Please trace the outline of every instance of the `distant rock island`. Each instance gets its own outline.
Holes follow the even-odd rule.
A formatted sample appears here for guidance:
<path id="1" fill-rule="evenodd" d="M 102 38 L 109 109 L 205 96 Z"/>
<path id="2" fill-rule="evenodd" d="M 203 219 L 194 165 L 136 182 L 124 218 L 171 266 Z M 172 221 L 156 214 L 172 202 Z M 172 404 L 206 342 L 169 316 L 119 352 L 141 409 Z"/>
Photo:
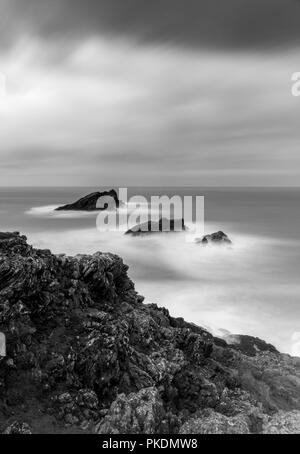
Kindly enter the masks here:
<path id="1" fill-rule="evenodd" d="M 174 219 L 160 218 L 159 221 L 149 221 L 144 223 L 138 224 L 125 232 L 125 235 L 130 235 L 135 236 L 147 234 L 152 234 L 164 232 L 178 232 L 177 228 L 179 225 L 181 229 L 179 231 L 185 231 L 187 228 L 184 223 L 184 219 Z M 165 230 L 167 226 L 169 230 Z"/>
<path id="2" fill-rule="evenodd" d="M 203 243 L 201 244 L 216 243 L 221 244 L 223 243 L 228 244 L 232 244 L 232 242 L 229 238 L 224 232 L 220 231 L 219 231 L 212 234 L 205 235 L 204 237 L 195 239 L 195 243 Z"/>
<path id="3" fill-rule="evenodd" d="M 229 344 L 199 326 L 171 316 L 168 310 L 155 304 L 144 304 L 127 273 L 128 268 L 117 255 L 101 252 L 73 257 L 52 254 L 49 250 L 36 249 L 28 244 L 26 238 L 15 233 L 0 234 L 0 332 L 5 335 L 7 349 L 5 357 L 0 357 L 0 433 L 46 433 L 151 434 L 199 434 L 300 433 L 300 359 L 279 353 L 273 346 L 251 336 L 234 336 Z"/>
<path id="4" fill-rule="evenodd" d="M 117 192 L 113 188 L 112 190 L 101 192 L 95 192 L 88 195 L 84 197 L 73 203 L 62 206 L 55 209 L 57 211 L 99 211 L 107 209 L 108 205 L 101 209 L 102 208 L 97 207 L 97 203 L 100 197 L 111 197 L 114 199 L 116 208 L 119 208 L 120 203 Z"/>
<path id="5" fill-rule="evenodd" d="M 158 222 L 153 221 L 149 221 L 144 223 L 138 224 L 125 232 L 125 235 L 140 236 L 158 233 L 178 232 L 183 231 L 187 231 L 188 229 L 185 225 L 184 219 L 174 219 L 160 218 Z M 206 235 L 201 238 L 197 238 L 193 241 L 196 243 L 206 244 L 210 243 L 219 244 L 232 244 L 232 242 L 226 234 L 222 230 L 214 233 Z M 181 226 L 181 230 L 175 230 L 177 225 Z M 163 226 L 169 226 L 169 230 L 164 230 Z"/>

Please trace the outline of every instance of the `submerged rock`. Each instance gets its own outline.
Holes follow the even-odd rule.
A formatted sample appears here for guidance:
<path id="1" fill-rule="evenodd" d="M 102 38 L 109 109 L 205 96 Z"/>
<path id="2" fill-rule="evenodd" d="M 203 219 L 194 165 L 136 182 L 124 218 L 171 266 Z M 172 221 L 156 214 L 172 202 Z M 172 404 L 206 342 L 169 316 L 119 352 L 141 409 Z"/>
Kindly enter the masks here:
<path id="1" fill-rule="evenodd" d="M 120 205 L 120 201 L 119 201 L 117 192 L 114 190 L 109 191 L 99 192 L 95 192 L 88 195 L 84 197 L 73 203 L 58 207 L 55 211 L 67 211 L 71 210 L 76 211 L 90 211 L 101 210 L 109 208 L 108 203 L 102 208 L 98 207 L 97 203 L 101 197 L 106 198 L 112 198 L 117 209 Z"/>
<path id="2" fill-rule="evenodd" d="M 2 237 L 0 241 L 0 330 L 6 337 L 6 357 L 0 358 L 0 432 L 6 431 L 10 418 L 28 423 L 33 433 L 61 431 L 111 433 L 258 433 L 277 430 L 297 430 L 300 407 L 300 359 L 280 354 L 275 349 L 259 340 L 241 341 L 241 346 L 229 345 L 198 326 L 170 316 L 169 311 L 154 304 L 143 305 L 143 297 L 137 294 L 127 272 L 128 268 L 118 256 L 107 253 L 71 257 L 54 255 L 48 250 L 35 249 L 27 243 L 26 237 L 15 234 Z"/>
<path id="3" fill-rule="evenodd" d="M 166 232 L 176 232 L 185 231 L 186 227 L 183 219 L 174 219 L 160 218 L 158 222 L 153 221 L 149 221 L 135 226 L 125 232 L 126 235 L 131 235 L 135 236 L 140 235 L 157 233 Z"/>
<path id="4" fill-rule="evenodd" d="M 195 241 L 197 243 L 205 244 L 209 243 L 224 244 L 232 244 L 232 242 L 229 238 L 224 232 L 220 231 L 214 233 L 206 235 L 202 238 L 196 238 Z"/>

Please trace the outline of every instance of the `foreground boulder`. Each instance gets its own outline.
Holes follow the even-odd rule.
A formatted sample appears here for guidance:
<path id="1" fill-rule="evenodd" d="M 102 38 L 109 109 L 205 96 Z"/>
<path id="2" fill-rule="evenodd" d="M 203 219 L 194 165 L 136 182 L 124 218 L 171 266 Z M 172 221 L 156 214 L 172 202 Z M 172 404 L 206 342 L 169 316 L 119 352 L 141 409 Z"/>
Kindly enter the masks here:
<path id="1" fill-rule="evenodd" d="M 176 232 L 185 231 L 186 227 L 184 223 L 184 219 L 174 219 L 160 218 L 158 222 L 154 221 L 150 221 L 143 223 L 137 225 L 133 227 L 125 232 L 126 235 L 131 235 L 136 236 L 146 234 L 151 234 L 165 232 Z"/>
<path id="2" fill-rule="evenodd" d="M 29 429 L 33 433 L 207 433 L 252 433 L 297 431 L 300 411 L 300 359 L 280 354 L 275 349 L 255 339 L 230 345 L 200 327 L 171 316 L 168 311 L 153 304 L 144 305 L 127 273 L 128 268 L 118 256 L 101 252 L 73 257 L 53 255 L 50 251 L 31 248 L 24 236 L 13 234 L 0 237 L 0 331 L 6 336 L 6 356 L 0 359 L 0 432 L 13 433 Z"/>
<path id="3" fill-rule="evenodd" d="M 78 211 L 91 211 L 107 209 L 109 204 L 105 205 L 103 208 L 99 208 L 98 202 L 100 198 L 107 198 L 107 199 L 111 198 L 114 202 L 116 208 L 119 208 L 120 204 L 117 193 L 114 189 L 109 191 L 99 192 L 95 192 L 88 195 L 84 197 L 73 203 L 58 207 L 55 211 L 71 211 L 69 210 Z"/>

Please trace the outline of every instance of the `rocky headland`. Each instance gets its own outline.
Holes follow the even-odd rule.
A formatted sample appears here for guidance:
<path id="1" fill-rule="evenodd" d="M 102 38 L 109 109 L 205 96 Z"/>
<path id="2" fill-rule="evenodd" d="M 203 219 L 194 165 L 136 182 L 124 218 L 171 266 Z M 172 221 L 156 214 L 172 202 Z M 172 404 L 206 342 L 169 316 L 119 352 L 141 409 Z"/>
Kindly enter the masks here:
<path id="1" fill-rule="evenodd" d="M 55 211 L 93 211 L 107 209 L 110 205 L 105 203 L 103 208 L 98 207 L 98 202 L 100 198 L 110 198 L 114 200 L 115 207 L 119 209 L 120 203 L 117 192 L 113 188 L 112 190 L 101 192 L 95 192 L 83 197 L 77 201 L 73 203 L 62 206 L 57 207 Z"/>
<path id="2" fill-rule="evenodd" d="M 167 310 L 154 304 L 145 304 L 127 274 L 128 268 L 119 257 L 108 253 L 71 257 L 53 254 L 48 250 L 35 249 L 28 244 L 26 238 L 16 233 L 0 233 L 0 331 L 6 335 L 6 356 L 0 358 L 0 433 L 97 433 L 101 434 L 156 433 L 173 434 L 238 433 L 300 433 L 300 359 L 281 354 L 272 346 L 258 339 L 247 336 L 236 337 L 229 343 L 212 335 L 203 328 L 171 316 Z"/>

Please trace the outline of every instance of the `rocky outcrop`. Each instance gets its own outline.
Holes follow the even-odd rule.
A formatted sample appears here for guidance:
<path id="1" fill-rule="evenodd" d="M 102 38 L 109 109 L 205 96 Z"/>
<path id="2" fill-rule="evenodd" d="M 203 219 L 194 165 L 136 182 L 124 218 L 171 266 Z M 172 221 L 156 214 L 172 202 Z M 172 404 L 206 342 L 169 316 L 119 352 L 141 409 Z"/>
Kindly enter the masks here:
<path id="1" fill-rule="evenodd" d="M 224 232 L 220 231 L 214 233 L 203 236 L 205 237 L 195 239 L 196 244 L 197 243 L 206 244 L 210 243 L 219 244 L 232 244 L 231 240 L 229 238 Z"/>
<path id="2" fill-rule="evenodd" d="M 250 434 L 248 417 L 242 414 L 238 414 L 234 416 L 228 416 L 218 413 L 211 409 L 206 409 L 198 416 L 190 419 L 181 426 L 180 430 L 180 434 Z"/>
<path id="3" fill-rule="evenodd" d="M 264 425 L 263 429 L 263 433 L 268 434 L 300 434 L 300 411 L 294 411 L 288 412 L 280 411 L 272 417 L 267 418 L 267 420 Z"/>
<path id="4" fill-rule="evenodd" d="M 138 434 L 142 433 L 151 434 L 161 433 L 164 427 L 169 428 L 166 414 L 163 403 L 158 391 L 155 387 L 151 387 L 142 389 L 136 393 L 132 393 L 127 396 L 124 394 L 119 395 L 112 404 L 107 414 L 95 429 L 98 434 Z"/>
<path id="5" fill-rule="evenodd" d="M 128 268 L 118 256 L 106 252 L 72 257 L 52 255 L 50 251 L 31 248 L 23 235 L 16 234 L 0 236 L 0 331 L 6 335 L 7 356 L 0 359 L 0 432 L 13 433 L 24 429 L 34 433 L 89 432 L 105 433 L 268 433 L 275 430 L 292 433 L 299 431 L 298 416 L 300 409 L 300 359 L 281 354 L 254 339 L 241 346 L 214 337 L 204 329 L 171 316 L 168 311 L 153 304 L 143 304 L 143 298 L 137 294 L 127 273 Z M 254 351 L 248 346 L 257 345 Z"/>
<path id="6" fill-rule="evenodd" d="M 33 434 L 29 425 L 25 423 L 21 423 L 17 421 L 15 421 L 7 427 L 3 433 L 4 434 L 24 435 Z"/>
<path id="7" fill-rule="evenodd" d="M 263 352 L 278 353 L 277 349 L 272 345 L 258 338 L 250 336 L 244 335 L 238 335 L 230 334 L 225 337 L 226 342 L 232 346 L 248 356 L 255 356 L 259 352 Z"/>
<path id="8" fill-rule="evenodd" d="M 176 232 L 185 231 L 186 227 L 183 219 L 174 219 L 160 218 L 158 222 L 154 221 L 150 221 L 143 223 L 137 225 L 126 231 L 125 234 L 128 235 L 138 236 L 146 234 L 151 234 L 165 232 Z"/>
<path id="9" fill-rule="evenodd" d="M 84 197 L 73 203 L 58 207 L 55 211 L 92 211 L 101 210 L 109 208 L 109 199 L 113 200 L 113 204 L 115 208 L 119 207 L 120 203 L 117 192 L 113 189 L 109 191 L 99 192 L 95 192 L 88 195 Z M 104 206 L 99 207 L 99 199 L 103 198 L 104 203 L 103 204 Z"/>
<path id="10" fill-rule="evenodd" d="M 95 392 L 90 389 L 80 389 L 72 393 L 68 392 L 64 392 L 61 394 L 53 396 L 52 400 L 58 419 L 63 420 L 69 425 L 76 425 L 85 430 L 93 426 L 99 417 L 98 409 L 99 407 L 99 401 Z"/>

